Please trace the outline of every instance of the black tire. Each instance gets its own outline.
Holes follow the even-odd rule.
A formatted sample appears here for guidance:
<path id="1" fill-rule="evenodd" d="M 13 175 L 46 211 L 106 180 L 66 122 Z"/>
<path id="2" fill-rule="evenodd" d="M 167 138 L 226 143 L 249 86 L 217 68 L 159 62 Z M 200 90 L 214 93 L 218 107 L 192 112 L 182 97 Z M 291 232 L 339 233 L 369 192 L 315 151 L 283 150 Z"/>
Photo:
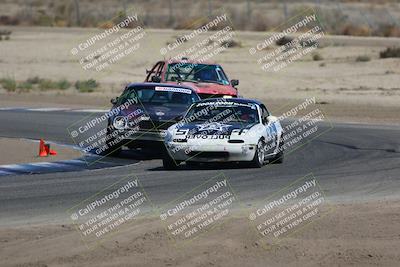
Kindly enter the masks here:
<path id="1" fill-rule="evenodd" d="M 105 142 L 107 142 L 107 146 L 108 148 L 102 154 L 106 156 L 117 156 L 121 153 L 122 149 L 122 144 L 118 145 L 118 146 L 110 144 L 114 141 L 114 138 L 110 138 L 110 139 Z M 107 132 L 107 136 L 110 136 L 111 134 L 110 127 L 108 127 Z"/>
<path id="2" fill-rule="evenodd" d="M 283 140 L 282 140 L 279 146 L 279 148 L 280 152 L 274 157 L 271 163 L 274 164 L 279 164 L 283 163 L 284 159 L 284 153 L 283 148 L 282 148 L 284 144 Z"/>
<path id="3" fill-rule="evenodd" d="M 122 148 L 120 147 L 116 148 L 110 148 L 108 151 L 107 156 L 111 156 L 115 157 L 119 155 L 122 151 Z"/>
<path id="4" fill-rule="evenodd" d="M 190 167 L 197 168 L 201 166 L 201 163 L 199 162 L 190 161 L 186 161 L 186 165 Z"/>
<path id="5" fill-rule="evenodd" d="M 265 156 L 265 145 L 264 141 L 260 139 L 257 144 L 257 145 L 254 157 L 252 161 L 251 162 L 251 166 L 255 168 L 260 168 L 264 166 L 265 162 L 264 158 Z"/>
<path id="6" fill-rule="evenodd" d="M 179 163 L 174 160 L 169 154 L 168 152 L 165 152 L 163 158 L 163 165 L 164 169 L 169 170 L 175 170 L 179 168 L 178 165 Z"/>
<path id="7" fill-rule="evenodd" d="M 111 145 L 107 142 L 108 149 L 103 152 L 102 154 L 105 156 L 110 156 L 114 157 L 119 155 L 120 154 L 122 150 L 122 146 L 113 146 Z"/>

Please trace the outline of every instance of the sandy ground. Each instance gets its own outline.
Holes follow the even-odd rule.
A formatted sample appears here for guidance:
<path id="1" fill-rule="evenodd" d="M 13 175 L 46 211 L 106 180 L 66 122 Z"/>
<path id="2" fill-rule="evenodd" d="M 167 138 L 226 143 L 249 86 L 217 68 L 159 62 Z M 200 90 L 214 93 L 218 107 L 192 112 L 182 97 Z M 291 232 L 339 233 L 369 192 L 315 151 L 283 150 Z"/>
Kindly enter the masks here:
<path id="1" fill-rule="evenodd" d="M 310 224 L 290 237 L 274 242 L 269 246 L 265 247 L 248 224 L 248 220 L 239 212 L 221 226 L 199 237 L 196 241 L 182 244 L 178 239 L 175 247 L 157 218 L 147 218 L 137 219 L 134 224 L 119 230 L 117 234 L 106 240 L 100 245 L 91 250 L 87 249 L 80 239 L 79 235 L 71 225 L 53 225 L 25 226 L 0 229 L 0 249 L 3 253 L 1 266 L 172 266 L 398 266 L 400 243 L 398 231 L 400 224 L 400 201 L 382 201 L 359 204 L 337 204 L 328 206 L 334 210 L 323 218 L 317 218 Z"/>
<path id="2" fill-rule="evenodd" d="M 51 144 L 50 147 L 52 150 L 56 150 L 57 155 L 45 157 L 38 157 L 39 147 L 39 143 L 31 141 L 19 139 L 9 138 L 0 138 L 0 147 L 2 152 L 0 156 L 0 165 L 11 164 L 25 163 L 38 162 L 47 162 L 65 160 L 77 158 L 82 155 L 79 151 L 68 147 Z"/>
<path id="3" fill-rule="evenodd" d="M 187 245 L 174 247 L 157 218 L 143 218 L 93 250 L 88 250 L 81 241 L 78 233 L 67 223 L 63 225 L 27 225 L 0 228 L 1 266 L 218 266 L 399 266 L 400 235 L 396 234 L 400 228 L 400 202 L 395 201 L 353 204 L 334 204 L 334 211 L 290 238 L 283 240 L 268 250 L 263 248 L 241 213 L 221 227 Z M 240 79 L 239 90 L 243 96 L 261 99 L 278 116 L 284 106 L 294 107 L 306 98 L 316 97 L 318 104 L 328 119 L 335 121 L 399 124 L 400 104 L 400 59 L 379 59 L 379 52 L 389 46 L 398 45 L 400 38 L 357 38 L 337 36 L 327 37 L 318 52 L 324 59 L 320 61 L 313 61 L 310 54 L 279 72 L 263 72 L 257 64 L 257 59 L 248 55 L 249 48 L 266 38 L 265 33 L 254 33 L 238 32 L 235 39 L 242 43 L 242 47 L 230 48 L 213 59 L 223 66 L 230 79 Z M 53 107 L 58 106 L 75 108 L 110 107 L 109 99 L 119 94 L 126 82 L 143 82 L 146 70 L 162 57 L 158 50 L 183 32 L 167 30 L 146 30 L 147 35 L 140 52 L 123 59 L 106 71 L 98 73 L 83 70 L 76 59 L 70 55 L 70 49 L 99 31 L 93 29 L 24 28 L 12 28 L 11 40 L 0 43 L 0 77 L 14 77 L 19 82 L 35 76 L 54 80 L 65 78 L 72 82 L 93 78 L 101 83 L 102 87 L 92 94 L 80 94 L 73 90 L 23 93 L 7 93 L 0 88 L 0 107 Z M 356 56 L 369 55 L 371 60 L 367 62 L 356 62 Z M 34 144 L 32 151 L 29 161 L 35 157 L 37 148 Z M 5 145 L 0 142 L 2 152 Z"/>
<path id="4" fill-rule="evenodd" d="M 326 103 L 323 107 L 329 114 L 332 119 L 363 122 L 386 123 L 399 123 L 400 99 L 400 59 L 379 59 L 379 52 L 390 46 L 399 45 L 400 38 L 390 38 L 325 36 L 316 52 L 322 56 L 323 60 L 313 62 L 311 53 L 292 63 L 287 67 L 277 72 L 263 71 L 257 63 L 259 57 L 265 55 L 266 51 L 259 51 L 255 56 L 250 56 L 249 49 L 267 38 L 270 34 L 237 31 L 233 39 L 241 43 L 240 47 L 229 48 L 211 59 L 221 64 L 231 79 L 240 79 L 239 91 L 242 96 L 263 100 L 271 109 L 292 103 L 299 103 L 306 98 L 315 97 L 319 103 Z M 160 30 L 145 30 L 147 36 L 140 41 L 140 49 L 102 71 L 82 70 L 77 57 L 73 57 L 70 52 L 73 47 L 99 32 L 95 29 L 20 27 L 11 27 L 12 33 L 11 40 L 1 43 L 0 77 L 13 77 L 19 82 L 35 76 L 55 80 L 65 78 L 73 83 L 77 80 L 93 78 L 102 85 L 95 93 L 87 94 L 78 93 L 73 87 L 64 91 L 58 90 L 42 92 L 16 93 L 9 94 L 0 88 L 0 106 L 70 106 L 74 107 L 101 106 L 109 106 L 109 99 L 119 94 L 128 82 L 142 82 L 145 77 L 145 69 L 149 69 L 158 60 L 163 58 L 159 50 L 185 31 Z M 207 36 L 202 36 L 183 44 L 180 48 L 167 54 L 166 58 L 174 56 L 180 51 L 192 46 L 197 41 L 202 40 Z M 356 62 L 357 56 L 369 56 L 370 62 Z"/>

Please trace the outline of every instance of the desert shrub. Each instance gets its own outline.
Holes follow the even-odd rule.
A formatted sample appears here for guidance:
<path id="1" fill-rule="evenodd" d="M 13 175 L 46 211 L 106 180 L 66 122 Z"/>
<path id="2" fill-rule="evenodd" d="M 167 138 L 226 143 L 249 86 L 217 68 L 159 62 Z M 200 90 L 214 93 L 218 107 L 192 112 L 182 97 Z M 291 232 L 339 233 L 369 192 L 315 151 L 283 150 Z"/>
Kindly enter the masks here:
<path id="1" fill-rule="evenodd" d="M 10 36 L 12 32 L 13 31 L 5 30 L 0 30 L 0 41 L 3 40 L 10 40 Z"/>
<path id="2" fill-rule="evenodd" d="M 383 51 L 380 52 L 380 58 L 399 58 L 400 56 L 400 47 L 391 47 L 387 48 Z"/>
<path id="3" fill-rule="evenodd" d="M 293 38 L 288 36 L 285 36 L 281 38 L 276 41 L 276 45 L 281 46 L 283 46 L 293 41 Z"/>
<path id="4" fill-rule="evenodd" d="M 330 33 L 331 34 L 342 34 L 343 29 L 346 25 L 346 21 L 348 21 L 348 16 L 341 11 L 342 10 L 334 9 L 325 9 L 321 8 L 319 9 L 318 10 L 318 16 L 323 19 L 325 31 Z"/>
<path id="5" fill-rule="evenodd" d="M 121 10 L 119 11 L 118 11 L 116 16 L 114 17 L 113 21 L 116 25 L 117 24 L 123 21 L 127 16 L 126 12 L 122 10 Z"/>
<path id="6" fill-rule="evenodd" d="M 57 18 L 56 20 L 55 18 L 54 25 L 54 26 L 59 27 L 67 27 L 68 25 L 68 21 L 64 19 Z"/>
<path id="7" fill-rule="evenodd" d="M 0 79 L 0 83 L 5 90 L 9 92 L 13 92 L 15 91 L 17 87 L 17 83 L 16 83 L 15 79 L 11 78 L 2 78 L 4 79 Z"/>
<path id="8" fill-rule="evenodd" d="M 378 29 L 378 30 L 374 32 L 374 35 L 380 35 L 386 37 L 400 37 L 400 27 L 394 25 L 386 24 L 381 24 Z"/>
<path id="9" fill-rule="evenodd" d="M 76 89 L 80 92 L 84 93 L 88 92 L 92 92 L 98 87 L 98 83 L 93 79 L 88 79 L 90 80 L 80 81 L 76 81 L 75 86 Z"/>
<path id="10" fill-rule="evenodd" d="M 0 35 L 11 35 L 12 33 L 12 31 L 8 30 L 0 30 Z"/>
<path id="11" fill-rule="evenodd" d="M 3 84 L 3 80 L 4 81 L 4 85 L 3 86 L 6 90 L 10 91 L 14 91 L 18 88 L 22 91 L 28 91 L 32 89 L 39 89 L 43 91 L 50 90 L 60 89 L 61 90 L 65 90 L 71 87 L 71 83 L 65 79 L 62 79 L 57 81 L 53 81 L 49 79 L 44 79 L 40 78 L 37 76 L 29 78 L 27 80 L 19 83 L 14 83 L 16 82 L 12 79 L 3 79 L 1 84 Z"/>
<path id="12" fill-rule="evenodd" d="M 272 24 L 267 17 L 263 13 L 259 12 L 255 12 L 254 16 L 252 16 L 252 20 L 249 29 L 253 31 L 266 31 L 271 25 Z M 246 23 L 245 24 L 246 26 Z"/>
<path id="13" fill-rule="evenodd" d="M 98 25 L 99 28 L 104 29 L 108 29 L 112 28 L 115 24 L 111 21 L 105 21 L 107 22 L 103 22 Z"/>
<path id="14" fill-rule="evenodd" d="M 0 24 L 3 25 L 19 25 L 20 23 L 20 17 L 18 16 L 11 16 L 3 15 L 1 16 L 0 17 Z"/>
<path id="15" fill-rule="evenodd" d="M 19 83 L 17 87 L 19 87 L 17 88 L 23 91 L 29 91 L 33 88 L 33 84 L 25 81 L 26 82 L 23 82 Z"/>
<path id="16" fill-rule="evenodd" d="M 47 15 L 43 14 L 41 15 L 37 18 L 36 25 L 43 26 L 53 26 L 54 22 L 53 18 Z"/>
<path id="17" fill-rule="evenodd" d="M 371 60 L 371 58 L 369 56 L 365 55 L 360 55 L 362 56 L 358 56 L 356 59 L 356 62 L 367 62 Z"/>
<path id="18" fill-rule="evenodd" d="M 56 82 L 56 88 L 58 89 L 65 90 L 71 87 L 71 83 L 65 79 L 62 79 Z"/>
<path id="19" fill-rule="evenodd" d="M 242 47 L 242 45 L 240 41 L 230 40 L 225 41 L 221 42 L 221 46 L 224 46 L 228 48 L 241 47 Z"/>
<path id="20" fill-rule="evenodd" d="M 35 84 L 40 84 L 38 83 L 42 80 L 37 76 L 29 78 L 25 81 L 28 83 Z"/>
<path id="21" fill-rule="evenodd" d="M 343 35 L 356 36 L 369 36 L 371 35 L 371 31 L 369 27 L 364 25 L 365 26 L 359 26 L 348 24 L 347 25 L 343 27 L 342 32 Z"/>
<path id="22" fill-rule="evenodd" d="M 196 29 L 209 22 L 207 20 L 206 18 L 198 17 L 193 17 L 191 18 L 183 18 L 177 21 L 174 26 L 173 28 L 177 30 L 184 29 Z"/>
<path id="23" fill-rule="evenodd" d="M 312 57 L 313 60 L 315 61 L 319 61 L 323 60 L 323 57 L 318 53 L 314 53 Z"/>
<path id="24" fill-rule="evenodd" d="M 38 82 L 39 89 L 44 91 L 47 90 L 56 89 L 57 85 L 56 83 L 51 80 L 47 79 L 40 79 L 39 84 Z"/>

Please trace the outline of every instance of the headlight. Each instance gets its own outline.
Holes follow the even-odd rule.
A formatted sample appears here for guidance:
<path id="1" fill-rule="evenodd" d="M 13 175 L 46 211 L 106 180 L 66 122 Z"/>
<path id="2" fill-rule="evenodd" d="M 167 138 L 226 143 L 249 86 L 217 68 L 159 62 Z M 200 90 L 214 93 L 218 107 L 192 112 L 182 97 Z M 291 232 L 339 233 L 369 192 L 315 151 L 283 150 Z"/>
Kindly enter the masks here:
<path id="1" fill-rule="evenodd" d="M 126 128 L 127 124 L 127 119 L 125 117 L 121 116 L 118 116 L 114 118 L 113 124 L 114 128 L 119 129 L 117 130 L 122 130 Z"/>
<path id="2" fill-rule="evenodd" d="M 223 98 L 234 98 L 230 95 L 224 95 Z"/>

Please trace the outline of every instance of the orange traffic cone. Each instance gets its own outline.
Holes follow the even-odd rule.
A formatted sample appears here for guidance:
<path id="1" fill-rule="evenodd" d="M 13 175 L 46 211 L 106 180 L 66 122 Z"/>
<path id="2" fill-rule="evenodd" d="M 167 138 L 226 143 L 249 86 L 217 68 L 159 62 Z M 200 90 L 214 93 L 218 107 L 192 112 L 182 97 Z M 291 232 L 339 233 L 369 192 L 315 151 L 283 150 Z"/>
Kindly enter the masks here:
<path id="1" fill-rule="evenodd" d="M 43 139 L 40 139 L 39 152 L 39 157 L 46 157 L 48 156 L 48 152 L 46 151 L 46 147 Z"/>
<path id="2" fill-rule="evenodd" d="M 56 151 L 49 148 L 49 154 L 52 155 L 57 155 L 57 152 Z"/>
<path id="3" fill-rule="evenodd" d="M 50 144 L 45 144 L 45 150 L 48 156 L 49 154 L 50 156 Z"/>

